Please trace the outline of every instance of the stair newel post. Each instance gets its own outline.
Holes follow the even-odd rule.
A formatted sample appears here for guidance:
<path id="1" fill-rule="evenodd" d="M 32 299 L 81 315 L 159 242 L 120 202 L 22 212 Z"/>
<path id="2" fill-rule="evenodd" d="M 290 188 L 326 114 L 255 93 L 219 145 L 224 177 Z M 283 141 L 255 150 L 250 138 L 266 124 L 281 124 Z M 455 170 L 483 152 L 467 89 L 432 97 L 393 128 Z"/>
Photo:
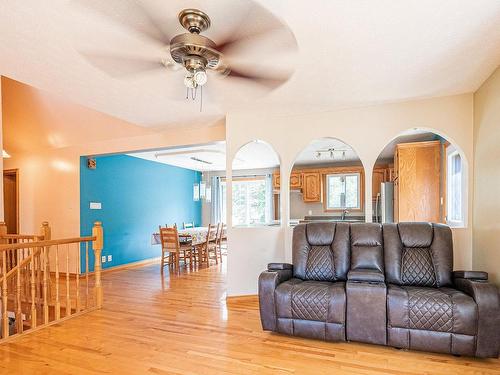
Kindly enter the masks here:
<path id="1" fill-rule="evenodd" d="M 101 222 L 98 221 L 94 223 L 92 231 L 92 236 L 96 238 L 93 242 L 93 248 L 95 261 L 94 270 L 95 278 L 96 300 L 97 308 L 102 308 L 103 300 L 103 292 L 101 278 L 101 269 L 102 271 L 101 262 L 101 257 L 103 246 L 103 228 Z"/>
<path id="2" fill-rule="evenodd" d="M 40 230 L 40 235 L 43 236 L 43 240 L 51 240 L 51 229 L 48 222 L 47 221 L 43 221 Z"/>
<path id="3" fill-rule="evenodd" d="M 49 255 L 50 247 L 44 247 L 41 254 L 42 258 L 38 265 L 42 265 L 42 278 L 43 276 L 42 284 L 43 310 L 44 324 L 49 324 L 49 309 L 50 287 L 50 270 Z M 40 228 L 40 236 L 42 236 L 44 241 L 51 240 L 51 229 L 48 222 L 44 220 Z"/>
<path id="4" fill-rule="evenodd" d="M 7 243 L 7 240 L 3 237 L 7 235 L 7 228 L 8 230 L 6 223 L 3 221 L 1 221 L 0 224 L 0 243 Z"/>

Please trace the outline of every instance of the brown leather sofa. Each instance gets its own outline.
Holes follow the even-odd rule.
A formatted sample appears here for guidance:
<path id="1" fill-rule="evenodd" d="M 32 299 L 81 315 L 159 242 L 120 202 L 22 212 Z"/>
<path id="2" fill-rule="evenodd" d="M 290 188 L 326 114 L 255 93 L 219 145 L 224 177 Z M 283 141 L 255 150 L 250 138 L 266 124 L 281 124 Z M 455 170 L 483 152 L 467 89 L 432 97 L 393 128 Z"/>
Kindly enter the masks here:
<path id="1" fill-rule="evenodd" d="M 500 301 L 498 289 L 487 281 L 488 273 L 473 271 L 452 271 L 453 249 L 451 231 L 446 225 L 425 223 L 374 224 L 352 223 L 304 223 L 295 227 L 293 237 L 293 264 L 271 263 L 259 278 L 259 294 L 261 321 L 264 329 L 285 334 L 332 341 L 357 341 L 411 349 L 480 357 L 498 357 L 500 348 Z"/>

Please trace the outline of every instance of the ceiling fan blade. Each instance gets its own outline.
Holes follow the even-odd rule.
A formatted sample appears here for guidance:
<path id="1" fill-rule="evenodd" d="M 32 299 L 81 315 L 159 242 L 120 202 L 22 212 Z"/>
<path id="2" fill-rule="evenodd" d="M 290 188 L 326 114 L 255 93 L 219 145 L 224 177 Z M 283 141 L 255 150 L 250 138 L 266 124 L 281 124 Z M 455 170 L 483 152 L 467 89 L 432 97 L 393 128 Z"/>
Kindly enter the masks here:
<path id="1" fill-rule="evenodd" d="M 100 53 L 81 52 L 81 55 L 92 65 L 110 76 L 114 78 L 121 78 L 135 76 L 153 71 L 166 70 L 166 66 L 162 62 L 158 61 L 133 57 L 126 56 L 112 55 Z"/>
<path id="2" fill-rule="evenodd" d="M 268 89 L 272 90 L 284 84 L 291 77 L 291 73 L 287 72 L 283 74 L 283 72 L 274 75 L 268 74 L 263 75 L 256 72 L 247 72 L 243 69 L 237 69 L 231 68 L 231 71 L 227 74 L 226 72 L 226 79 L 230 78 L 237 79 L 248 80 L 253 82 Z"/>
<path id="3" fill-rule="evenodd" d="M 262 38 L 268 37 L 275 33 L 281 33 L 280 38 L 280 45 L 286 46 L 286 48 L 297 49 L 297 43 L 295 37 L 286 24 L 281 21 L 263 7 L 257 4 L 252 4 L 251 8 L 245 13 L 243 19 L 239 22 L 236 30 L 232 30 L 226 37 L 217 41 L 217 50 L 225 54 L 231 49 L 238 46 L 256 41 Z"/>
<path id="4" fill-rule="evenodd" d="M 126 27 L 162 45 L 169 45 L 172 35 L 164 30 L 165 20 L 160 24 L 158 20 L 151 13 L 140 1 L 132 0 L 72 0 L 77 4 L 86 8 L 102 16 Z"/>

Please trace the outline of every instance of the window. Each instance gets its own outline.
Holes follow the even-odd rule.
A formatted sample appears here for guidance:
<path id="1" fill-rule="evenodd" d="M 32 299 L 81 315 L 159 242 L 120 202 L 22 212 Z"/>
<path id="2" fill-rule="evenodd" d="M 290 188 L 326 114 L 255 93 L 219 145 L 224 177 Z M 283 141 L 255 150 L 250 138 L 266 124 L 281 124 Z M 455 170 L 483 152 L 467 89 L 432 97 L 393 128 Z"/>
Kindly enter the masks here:
<path id="1" fill-rule="evenodd" d="M 251 225 L 266 224 L 266 182 L 264 178 L 249 178 L 233 179 L 232 188 L 233 202 L 232 211 L 232 222 L 233 226 L 244 225 Z"/>
<path id="2" fill-rule="evenodd" d="M 350 209 L 360 209 L 360 173 L 352 173 L 350 174 L 331 174 L 326 176 L 326 181 L 327 209 L 331 210 Z"/>
<path id="3" fill-rule="evenodd" d="M 220 219 L 223 223 L 227 223 L 226 199 L 226 181 L 224 178 L 220 183 L 219 195 L 220 209 Z"/>
<path id="4" fill-rule="evenodd" d="M 463 166 L 462 159 L 458 151 L 454 147 L 450 146 L 447 149 L 447 223 L 451 226 L 464 226 L 464 198 L 465 194 L 463 194 L 464 183 Z"/>

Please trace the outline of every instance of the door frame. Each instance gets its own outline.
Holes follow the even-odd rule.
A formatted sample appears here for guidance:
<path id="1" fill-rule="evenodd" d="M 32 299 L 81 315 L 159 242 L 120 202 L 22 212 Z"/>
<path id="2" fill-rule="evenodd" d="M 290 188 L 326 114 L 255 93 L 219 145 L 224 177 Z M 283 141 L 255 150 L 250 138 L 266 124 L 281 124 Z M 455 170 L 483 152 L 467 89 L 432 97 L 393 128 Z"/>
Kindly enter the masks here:
<path id="1" fill-rule="evenodd" d="M 19 169 L 4 169 L 3 174 L 4 178 L 6 176 L 15 176 L 16 182 L 16 232 L 19 233 L 20 226 L 19 201 Z"/>

